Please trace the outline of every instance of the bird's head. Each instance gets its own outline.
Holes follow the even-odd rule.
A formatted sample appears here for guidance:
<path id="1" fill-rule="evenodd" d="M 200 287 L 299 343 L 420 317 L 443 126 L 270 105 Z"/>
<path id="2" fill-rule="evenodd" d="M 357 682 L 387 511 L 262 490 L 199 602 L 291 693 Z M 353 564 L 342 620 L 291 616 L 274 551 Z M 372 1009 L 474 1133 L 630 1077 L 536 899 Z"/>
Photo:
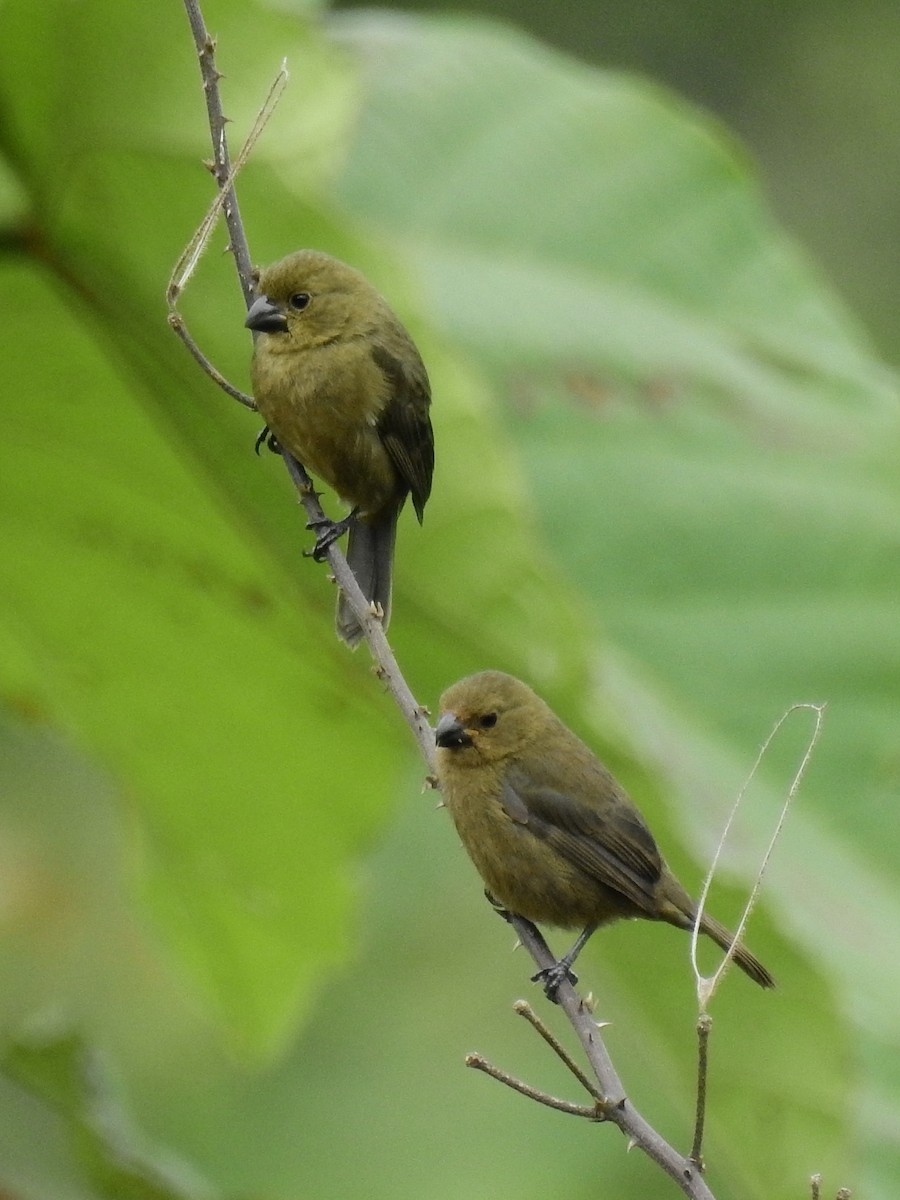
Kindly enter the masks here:
<path id="1" fill-rule="evenodd" d="M 445 691 L 440 700 L 440 716 L 435 729 L 436 745 L 460 764 L 469 763 L 473 765 L 499 761 L 511 755 L 520 753 L 543 729 L 552 715 L 542 700 L 526 685 L 514 677 L 499 671 L 484 671 L 460 680 Z"/>
<path id="2" fill-rule="evenodd" d="M 258 293 L 247 314 L 245 326 L 266 336 L 266 350 L 275 353 L 307 349 L 364 334 L 379 321 L 385 302 L 360 272 L 323 252 L 314 250 L 301 250 L 287 256 L 261 272 L 257 288 Z"/>

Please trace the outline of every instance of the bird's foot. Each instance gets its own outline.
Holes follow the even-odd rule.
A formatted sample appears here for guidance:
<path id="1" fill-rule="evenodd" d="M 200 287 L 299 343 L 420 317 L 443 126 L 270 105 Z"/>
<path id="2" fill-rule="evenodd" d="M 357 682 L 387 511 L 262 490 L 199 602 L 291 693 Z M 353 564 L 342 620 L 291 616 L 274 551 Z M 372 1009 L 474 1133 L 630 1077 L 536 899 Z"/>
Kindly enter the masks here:
<path id="1" fill-rule="evenodd" d="M 508 922 L 512 921 L 513 914 L 499 901 L 492 894 L 488 889 L 484 889 L 484 894 L 486 899 L 492 907 L 495 912 L 503 919 Z"/>
<path id="2" fill-rule="evenodd" d="M 531 981 L 541 983 L 546 996 L 552 1003 L 558 1003 L 557 994 L 559 988 L 564 981 L 574 985 L 578 983 L 578 976 L 572 971 L 570 961 L 564 957 L 551 966 L 541 970 L 531 977 Z"/>
<path id="3" fill-rule="evenodd" d="M 254 449 L 258 457 L 261 447 L 264 443 L 271 452 L 281 454 L 281 446 L 266 424 L 256 437 Z"/>
<path id="4" fill-rule="evenodd" d="M 334 521 L 326 517 L 308 522 L 306 527 L 316 532 L 316 543 L 312 550 L 304 552 L 304 556 L 311 557 L 317 562 L 323 562 L 330 546 L 347 532 L 356 517 L 357 510 L 355 509 L 339 521 Z"/>

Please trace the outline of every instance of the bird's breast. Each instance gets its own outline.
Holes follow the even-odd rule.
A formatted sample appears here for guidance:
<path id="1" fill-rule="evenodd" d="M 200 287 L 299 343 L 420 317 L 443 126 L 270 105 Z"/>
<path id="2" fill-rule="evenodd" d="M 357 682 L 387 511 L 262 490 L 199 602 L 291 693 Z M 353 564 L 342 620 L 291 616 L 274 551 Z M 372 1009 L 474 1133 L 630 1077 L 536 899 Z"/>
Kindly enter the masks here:
<path id="1" fill-rule="evenodd" d="M 377 421 L 386 401 L 384 379 L 367 352 L 356 352 L 356 346 L 319 346 L 293 353 L 265 353 L 261 347 L 254 359 L 253 375 L 254 395 L 262 416 L 280 443 L 314 475 L 335 490 L 341 498 L 365 514 L 379 512 L 397 502 L 399 486 L 398 476 L 379 435 Z"/>

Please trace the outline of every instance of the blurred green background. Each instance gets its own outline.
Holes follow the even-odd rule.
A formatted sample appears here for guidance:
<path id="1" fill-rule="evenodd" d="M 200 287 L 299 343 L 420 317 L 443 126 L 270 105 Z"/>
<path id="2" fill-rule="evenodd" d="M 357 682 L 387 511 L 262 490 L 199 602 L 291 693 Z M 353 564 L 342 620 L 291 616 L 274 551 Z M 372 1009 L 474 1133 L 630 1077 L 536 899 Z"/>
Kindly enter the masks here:
<path id="1" fill-rule="evenodd" d="M 770 871 L 748 940 L 780 981 L 772 996 L 733 976 L 715 1000 L 708 1178 L 717 1197 L 802 1197 L 813 1170 L 872 1197 L 894 1196 L 900 1174 L 898 756 L 900 509 L 896 307 L 887 302 L 896 272 L 897 15 L 885 5 L 660 5 L 506 7 L 510 24 L 477 16 L 208 0 L 236 145 L 285 55 L 293 80 L 238 186 L 254 259 L 316 244 L 362 267 L 413 330 L 432 375 L 438 467 L 424 529 L 402 521 L 392 640 L 415 695 L 433 708 L 449 681 L 489 665 L 523 675 L 596 747 L 632 791 L 685 884 L 697 890 L 728 809 L 772 723 L 794 701 L 828 702 L 824 734 Z M 13 1198 L 390 1197 L 672 1196 L 676 1189 L 611 1131 L 541 1109 L 462 1067 L 473 1048 L 547 1090 L 579 1099 L 574 1086 L 511 1010 L 529 975 L 423 782 L 423 765 L 362 652 L 351 656 L 332 638 L 332 585 L 300 552 L 309 539 L 280 463 L 251 454 L 258 423 L 204 379 L 166 326 L 164 291 L 171 267 L 212 197 L 205 116 L 194 49 L 180 4 L 6 0 L 0 7 L 0 271 L 6 433 L 0 448 L 0 1189 Z M 585 953 L 583 971 L 632 1101 L 679 1147 L 690 1143 L 695 1013 L 685 937 L 644 924 L 606 930 Z M 794 717 L 755 777 L 712 904 L 733 922 L 810 731 L 809 718 Z M 245 387 L 250 346 L 232 265 L 220 233 L 181 304 L 191 329 L 221 370 Z"/>
<path id="2" fill-rule="evenodd" d="M 763 175 L 768 199 L 783 225 L 800 238 L 863 322 L 884 356 L 894 363 L 900 359 L 900 323 L 894 296 L 900 268 L 900 159 L 897 149 L 900 103 L 896 82 L 897 47 L 900 42 L 900 9 L 888 0 L 796 0 L 781 6 L 762 0 L 646 0 L 638 6 L 619 0 L 577 0 L 562 7 L 533 0 L 413 0 L 403 8 L 425 12 L 453 11 L 495 15 L 516 23 L 550 44 L 602 68 L 632 71 L 670 87 L 722 119 L 750 152 Z M 350 0 L 340 0 L 335 7 L 352 9 Z"/>

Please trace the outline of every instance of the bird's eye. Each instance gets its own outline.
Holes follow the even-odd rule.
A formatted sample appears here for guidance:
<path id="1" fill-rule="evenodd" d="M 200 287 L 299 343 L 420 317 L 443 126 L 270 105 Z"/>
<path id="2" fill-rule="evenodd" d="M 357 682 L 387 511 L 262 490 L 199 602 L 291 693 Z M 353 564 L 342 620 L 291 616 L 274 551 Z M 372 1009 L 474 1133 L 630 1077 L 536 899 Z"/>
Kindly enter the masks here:
<path id="1" fill-rule="evenodd" d="M 486 729 L 491 728 L 497 724 L 497 715 L 494 711 L 486 714 L 481 717 L 479 723 L 482 728 Z"/>
<path id="2" fill-rule="evenodd" d="M 289 298 L 289 303 L 292 308 L 298 311 L 303 311 L 309 305 L 311 298 L 310 294 L 305 292 L 293 293 Z"/>

